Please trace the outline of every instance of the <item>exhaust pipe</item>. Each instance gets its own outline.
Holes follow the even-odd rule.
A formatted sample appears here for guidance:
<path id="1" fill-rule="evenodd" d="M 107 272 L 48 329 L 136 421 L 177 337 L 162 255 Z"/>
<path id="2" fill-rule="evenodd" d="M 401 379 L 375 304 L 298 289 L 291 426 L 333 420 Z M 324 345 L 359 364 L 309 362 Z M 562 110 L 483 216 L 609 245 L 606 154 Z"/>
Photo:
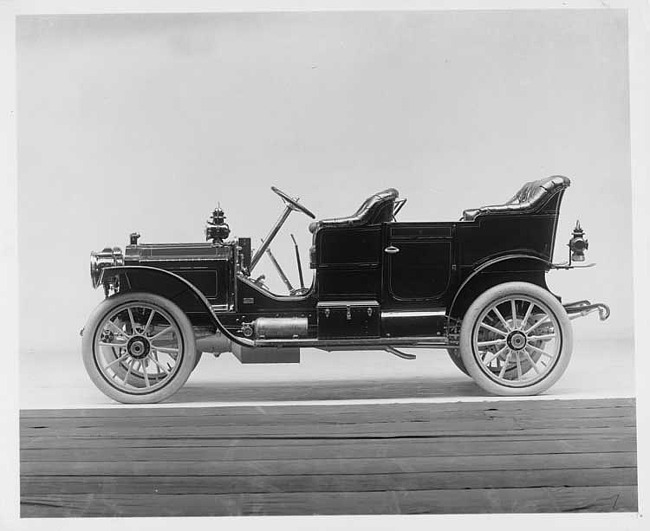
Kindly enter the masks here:
<path id="1" fill-rule="evenodd" d="M 603 321 L 609 318 L 610 314 L 610 307 L 603 303 L 591 303 L 587 299 L 563 305 L 570 319 L 574 319 L 586 316 L 591 313 L 598 311 L 600 320 Z"/>

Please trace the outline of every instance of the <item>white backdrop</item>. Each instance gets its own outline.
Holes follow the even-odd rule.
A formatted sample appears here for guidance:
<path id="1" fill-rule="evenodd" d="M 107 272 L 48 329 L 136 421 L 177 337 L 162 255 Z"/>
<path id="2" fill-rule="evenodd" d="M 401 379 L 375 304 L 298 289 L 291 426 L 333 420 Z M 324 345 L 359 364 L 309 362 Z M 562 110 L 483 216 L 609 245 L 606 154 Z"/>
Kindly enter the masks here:
<path id="1" fill-rule="evenodd" d="M 626 17 L 624 11 L 548 11 L 223 14 L 20 17 L 17 25 L 20 351 L 79 350 L 79 330 L 103 294 L 90 288 L 88 252 L 128 242 L 128 233 L 139 230 L 142 242 L 203 240 L 204 222 L 218 201 L 225 208 L 234 236 L 264 237 L 283 206 L 269 188 L 273 184 L 297 197 L 320 217 L 348 215 L 371 193 L 392 186 L 409 199 L 400 220 L 455 220 L 465 208 L 506 201 L 523 182 L 555 174 L 567 175 L 574 181 L 563 202 L 555 259 L 562 262 L 575 219 L 579 217 L 592 246 L 587 257 L 599 264 L 590 270 L 550 273 L 549 285 L 567 301 L 585 298 L 610 303 L 613 317 L 605 324 L 592 317 L 582 321 L 580 335 L 591 339 L 632 335 L 632 254 Z M 306 272 L 311 239 L 304 216 L 294 213 L 272 249 L 293 280 L 298 282 L 289 235 L 293 231 L 301 247 Z M 267 261 L 258 266 L 279 290 L 281 285 Z"/>

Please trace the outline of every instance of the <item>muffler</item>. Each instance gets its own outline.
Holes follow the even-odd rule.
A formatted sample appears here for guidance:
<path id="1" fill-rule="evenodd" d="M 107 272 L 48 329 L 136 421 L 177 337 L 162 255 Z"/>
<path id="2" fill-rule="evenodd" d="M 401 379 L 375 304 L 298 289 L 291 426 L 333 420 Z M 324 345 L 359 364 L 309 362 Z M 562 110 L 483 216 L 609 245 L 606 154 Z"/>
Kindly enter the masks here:
<path id="1" fill-rule="evenodd" d="M 215 334 L 199 337 L 195 339 L 197 352 L 209 352 L 218 355 L 224 352 L 232 352 L 232 344 L 230 340 L 220 332 L 218 330 Z"/>

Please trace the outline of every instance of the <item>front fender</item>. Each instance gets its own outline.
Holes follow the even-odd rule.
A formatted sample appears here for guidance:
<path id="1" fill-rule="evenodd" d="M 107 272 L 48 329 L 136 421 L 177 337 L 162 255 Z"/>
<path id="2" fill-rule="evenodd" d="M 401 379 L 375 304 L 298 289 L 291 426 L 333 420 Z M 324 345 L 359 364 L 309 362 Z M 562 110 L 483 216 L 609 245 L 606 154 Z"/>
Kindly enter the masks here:
<path id="1" fill-rule="evenodd" d="M 166 270 L 149 266 L 115 266 L 102 269 L 99 281 L 99 286 L 112 277 L 120 277 L 120 292 L 137 291 L 152 293 L 165 297 L 176 304 L 186 313 L 193 324 L 207 321 L 212 324 L 225 336 L 233 342 L 243 346 L 253 346 L 253 341 L 238 337 L 229 332 L 214 313 L 208 300 L 199 289 L 186 279 L 176 274 Z"/>

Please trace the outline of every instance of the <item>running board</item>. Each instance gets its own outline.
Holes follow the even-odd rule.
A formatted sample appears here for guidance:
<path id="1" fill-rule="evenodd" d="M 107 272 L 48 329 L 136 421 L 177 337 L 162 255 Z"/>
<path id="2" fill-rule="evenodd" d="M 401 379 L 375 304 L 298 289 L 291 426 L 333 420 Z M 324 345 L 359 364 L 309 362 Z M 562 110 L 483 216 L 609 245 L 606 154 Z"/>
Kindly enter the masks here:
<path id="1" fill-rule="evenodd" d="M 444 348 L 457 346 L 449 342 L 447 338 L 438 336 L 431 337 L 417 337 L 383 338 L 347 339 L 329 339 L 325 340 L 311 339 L 273 339 L 255 340 L 254 347 L 267 347 L 271 346 L 278 347 L 312 347 L 324 349 L 336 349 L 345 350 L 345 347 L 355 350 L 374 349 L 371 347 L 380 347 L 376 350 L 384 350 L 388 347 L 432 348 Z"/>

